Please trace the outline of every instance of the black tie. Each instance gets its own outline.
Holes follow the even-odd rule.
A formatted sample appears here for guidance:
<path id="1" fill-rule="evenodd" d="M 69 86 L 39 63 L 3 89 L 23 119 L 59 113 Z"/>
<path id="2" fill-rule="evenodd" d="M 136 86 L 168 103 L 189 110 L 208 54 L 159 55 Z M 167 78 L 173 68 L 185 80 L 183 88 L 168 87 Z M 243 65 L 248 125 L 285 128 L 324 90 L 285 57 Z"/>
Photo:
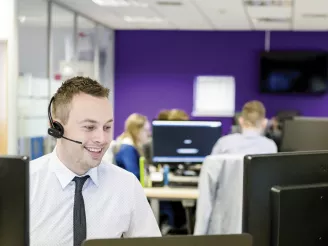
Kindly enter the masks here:
<path id="1" fill-rule="evenodd" d="M 82 193 L 82 189 L 85 182 L 89 177 L 88 174 L 87 176 L 81 177 L 76 177 L 72 180 L 76 183 L 75 191 L 74 206 L 73 223 L 74 245 L 75 246 L 81 246 L 82 242 L 86 239 L 86 218 L 84 201 Z"/>

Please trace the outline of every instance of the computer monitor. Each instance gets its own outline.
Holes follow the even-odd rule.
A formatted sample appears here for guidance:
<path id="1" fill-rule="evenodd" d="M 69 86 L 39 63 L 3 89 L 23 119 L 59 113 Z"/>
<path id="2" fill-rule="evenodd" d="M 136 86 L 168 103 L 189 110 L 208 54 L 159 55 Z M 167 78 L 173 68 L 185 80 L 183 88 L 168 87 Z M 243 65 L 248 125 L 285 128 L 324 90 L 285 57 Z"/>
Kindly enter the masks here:
<path id="1" fill-rule="evenodd" d="M 240 234 L 236 235 L 217 235 L 195 236 L 181 236 L 163 237 L 135 238 L 113 239 L 99 239 L 87 240 L 81 245 L 86 246 L 134 246 L 138 245 L 147 246 L 184 246 L 205 246 L 203 245 L 212 246 L 252 246 L 252 239 L 251 235 L 247 234 Z"/>
<path id="2" fill-rule="evenodd" d="M 0 245 L 20 245 L 29 246 L 29 158 L 25 156 L 0 156 L 0 230 Z"/>
<path id="3" fill-rule="evenodd" d="M 272 226 L 271 222 L 274 220 L 271 213 L 272 204 L 271 197 L 271 191 L 273 187 L 278 186 L 304 185 L 309 184 L 328 183 L 328 151 L 307 151 L 305 152 L 291 152 L 274 154 L 260 155 L 248 155 L 244 157 L 244 175 L 243 198 L 243 216 L 242 231 L 253 235 L 253 246 L 272 246 L 273 239 L 272 236 Z M 299 201 L 295 201 L 289 206 L 297 206 Z M 310 236 L 301 234 L 297 236 Z M 308 222 L 304 221 L 305 225 Z"/>
<path id="4" fill-rule="evenodd" d="M 328 229 L 327 225 L 328 217 L 328 183 L 324 183 L 320 184 L 282 186 L 276 186 L 272 188 L 271 193 L 271 233 L 272 245 L 279 246 L 288 246 L 292 245 L 303 246 L 313 245 L 320 246 L 324 246 L 328 245 Z M 292 205 L 296 203 L 296 207 Z"/>
<path id="5" fill-rule="evenodd" d="M 328 118 L 299 117 L 294 117 L 296 118 L 284 121 L 283 129 L 283 133 L 281 142 L 280 151 L 284 152 L 297 151 L 323 150 L 328 150 Z"/>
<path id="6" fill-rule="evenodd" d="M 153 147 L 153 163 L 178 163 L 191 164 L 202 163 L 206 156 L 210 154 L 215 143 L 221 136 L 221 122 L 211 121 L 152 121 Z"/>

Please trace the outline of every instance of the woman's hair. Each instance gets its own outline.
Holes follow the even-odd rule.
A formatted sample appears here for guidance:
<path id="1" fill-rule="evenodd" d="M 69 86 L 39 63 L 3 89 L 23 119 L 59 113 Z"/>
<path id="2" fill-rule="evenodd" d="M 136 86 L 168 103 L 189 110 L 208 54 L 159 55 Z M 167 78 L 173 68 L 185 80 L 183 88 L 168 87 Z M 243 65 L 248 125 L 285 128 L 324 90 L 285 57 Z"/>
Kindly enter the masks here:
<path id="1" fill-rule="evenodd" d="M 122 140 L 125 138 L 129 138 L 131 139 L 134 146 L 136 148 L 140 155 L 143 155 L 142 147 L 139 144 L 137 139 L 141 129 L 142 129 L 148 120 L 146 116 L 137 113 L 133 113 L 126 119 L 125 123 L 124 132 L 116 139 L 118 140 L 117 151 L 119 150 L 121 143 L 122 145 Z"/>
<path id="2" fill-rule="evenodd" d="M 169 114 L 168 116 L 168 120 L 173 121 L 180 121 L 189 120 L 189 116 L 185 111 L 178 109 L 172 109 Z"/>

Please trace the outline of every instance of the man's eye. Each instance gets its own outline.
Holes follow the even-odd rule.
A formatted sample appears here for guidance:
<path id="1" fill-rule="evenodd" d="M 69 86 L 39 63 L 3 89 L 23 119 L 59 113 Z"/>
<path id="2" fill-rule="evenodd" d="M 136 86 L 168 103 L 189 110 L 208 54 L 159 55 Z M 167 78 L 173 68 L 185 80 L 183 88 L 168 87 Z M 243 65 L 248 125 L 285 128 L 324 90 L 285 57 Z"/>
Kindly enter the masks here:
<path id="1" fill-rule="evenodd" d="M 107 131 L 111 129 L 111 126 L 106 126 L 105 129 L 105 131 Z"/>
<path id="2" fill-rule="evenodd" d="M 94 128 L 94 126 L 85 126 L 83 127 L 90 131 L 91 130 L 95 129 Z"/>

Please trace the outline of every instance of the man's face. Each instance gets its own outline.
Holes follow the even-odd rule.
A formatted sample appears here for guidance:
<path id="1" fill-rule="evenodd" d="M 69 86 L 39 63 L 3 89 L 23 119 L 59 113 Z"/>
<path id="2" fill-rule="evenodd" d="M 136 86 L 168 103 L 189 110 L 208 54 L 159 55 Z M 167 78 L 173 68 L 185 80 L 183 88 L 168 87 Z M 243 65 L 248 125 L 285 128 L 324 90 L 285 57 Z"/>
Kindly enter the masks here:
<path id="1" fill-rule="evenodd" d="M 78 144 L 62 139 L 61 140 L 67 156 L 75 165 L 80 165 L 76 168 L 86 171 L 99 165 L 112 140 L 113 110 L 107 98 L 99 98 L 82 93 L 73 97 L 71 104 L 71 108 L 68 120 L 64 127 L 65 130 L 64 135 L 68 138 L 82 142 L 82 145 Z"/>

